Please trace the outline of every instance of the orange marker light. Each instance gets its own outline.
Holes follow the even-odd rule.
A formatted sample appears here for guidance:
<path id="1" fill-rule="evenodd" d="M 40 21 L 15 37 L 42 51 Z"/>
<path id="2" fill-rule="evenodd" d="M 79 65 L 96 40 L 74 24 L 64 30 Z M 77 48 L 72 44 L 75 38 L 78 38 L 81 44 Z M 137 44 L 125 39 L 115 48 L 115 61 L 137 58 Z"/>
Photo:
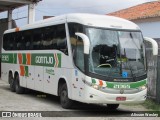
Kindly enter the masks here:
<path id="1" fill-rule="evenodd" d="M 18 26 L 16 29 L 15 27 L 15 32 L 21 31 L 20 30 Z"/>
<path id="2" fill-rule="evenodd" d="M 102 86 L 103 86 L 103 81 L 101 80 L 99 80 L 99 85 Z"/>

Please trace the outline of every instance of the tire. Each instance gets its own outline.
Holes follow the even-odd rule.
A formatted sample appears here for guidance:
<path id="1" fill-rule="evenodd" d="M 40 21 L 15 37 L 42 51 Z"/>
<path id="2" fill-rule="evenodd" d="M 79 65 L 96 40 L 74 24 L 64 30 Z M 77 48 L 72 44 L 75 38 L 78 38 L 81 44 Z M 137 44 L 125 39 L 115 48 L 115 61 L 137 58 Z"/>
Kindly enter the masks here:
<path id="1" fill-rule="evenodd" d="M 9 73 L 8 80 L 9 85 L 10 84 L 12 79 L 13 79 L 13 77 L 12 73 Z"/>
<path id="2" fill-rule="evenodd" d="M 15 92 L 15 79 L 14 81 L 13 76 L 9 75 L 9 79 L 10 89 L 12 92 Z"/>
<path id="3" fill-rule="evenodd" d="M 116 110 L 119 106 L 119 104 L 107 104 L 107 109 L 112 110 Z"/>
<path id="4" fill-rule="evenodd" d="M 19 81 L 19 75 L 16 75 L 15 80 L 15 90 L 17 94 L 23 94 L 25 90 L 24 88 L 20 86 Z"/>
<path id="5" fill-rule="evenodd" d="M 73 101 L 68 98 L 68 92 L 66 83 L 62 85 L 60 89 L 60 102 L 62 107 L 66 109 L 68 109 L 72 107 L 73 103 Z"/>

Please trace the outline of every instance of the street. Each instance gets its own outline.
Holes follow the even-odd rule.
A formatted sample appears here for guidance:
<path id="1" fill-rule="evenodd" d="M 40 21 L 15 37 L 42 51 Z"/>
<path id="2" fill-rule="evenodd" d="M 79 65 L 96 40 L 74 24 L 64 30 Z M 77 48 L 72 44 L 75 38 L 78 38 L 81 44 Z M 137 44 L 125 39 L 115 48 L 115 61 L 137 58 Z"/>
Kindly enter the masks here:
<path id="1" fill-rule="evenodd" d="M 118 109 L 115 111 L 114 112 L 112 111 L 107 110 L 106 107 L 103 106 L 91 105 L 79 103 L 74 106 L 73 109 L 67 109 L 67 110 L 62 108 L 59 102 L 59 98 L 55 96 L 50 95 L 43 93 L 35 91 L 27 91 L 27 93 L 25 94 L 17 94 L 13 92 L 10 91 L 9 86 L 8 84 L 1 80 L 0 81 L 0 111 L 35 111 L 43 111 L 46 117 L 47 117 L 47 115 L 51 117 L 107 117 L 112 117 L 116 116 L 125 117 L 130 117 L 132 113 L 133 113 L 136 111 L 149 111 L 141 105 L 140 104 L 136 105 L 120 105 Z M 46 113 L 44 112 L 47 111 Z M 53 112 L 48 112 L 51 111 Z"/>

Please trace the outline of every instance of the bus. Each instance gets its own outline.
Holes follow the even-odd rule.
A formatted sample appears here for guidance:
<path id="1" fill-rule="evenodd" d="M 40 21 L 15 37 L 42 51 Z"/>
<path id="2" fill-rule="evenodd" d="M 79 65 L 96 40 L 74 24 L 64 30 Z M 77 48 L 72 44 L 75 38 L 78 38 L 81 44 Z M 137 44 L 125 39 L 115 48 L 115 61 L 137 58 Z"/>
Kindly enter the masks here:
<path id="1" fill-rule="evenodd" d="M 24 89 L 30 89 L 61 97 L 60 98 L 60 102 L 62 107 L 67 109 L 72 107 L 74 101 L 91 104 L 106 104 L 108 108 L 115 109 L 122 103 L 139 103 L 144 102 L 147 96 L 147 79 L 145 49 L 144 40 L 145 40 L 151 43 L 153 47 L 153 55 L 158 55 L 158 49 L 157 44 L 152 38 L 143 37 L 139 27 L 135 24 L 124 19 L 111 16 L 91 14 L 73 13 L 75 14 L 67 14 L 51 18 L 20 27 L 19 27 L 5 31 L 3 37 L 3 44 L 1 57 L 2 59 L 2 79 L 9 83 L 11 91 L 21 94 L 24 93 Z"/>

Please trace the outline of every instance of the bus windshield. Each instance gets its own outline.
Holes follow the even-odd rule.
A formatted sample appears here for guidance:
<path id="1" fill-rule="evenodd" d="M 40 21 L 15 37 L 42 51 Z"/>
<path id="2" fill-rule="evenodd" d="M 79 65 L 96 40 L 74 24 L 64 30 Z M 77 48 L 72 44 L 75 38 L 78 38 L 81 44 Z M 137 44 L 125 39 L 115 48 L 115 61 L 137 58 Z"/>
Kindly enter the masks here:
<path id="1" fill-rule="evenodd" d="M 95 28 L 87 28 L 87 32 L 91 43 L 90 49 L 89 60 L 89 72 L 91 73 L 100 75 L 113 78 L 132 78 L 133 80 L 137 77 L 139 77 L 146 74 L 145 68 L 144 65 L 144 49 L 143 39 L 141 33 L 142 32 L 129 31 L 109 30 L 105 29 Z"/>

